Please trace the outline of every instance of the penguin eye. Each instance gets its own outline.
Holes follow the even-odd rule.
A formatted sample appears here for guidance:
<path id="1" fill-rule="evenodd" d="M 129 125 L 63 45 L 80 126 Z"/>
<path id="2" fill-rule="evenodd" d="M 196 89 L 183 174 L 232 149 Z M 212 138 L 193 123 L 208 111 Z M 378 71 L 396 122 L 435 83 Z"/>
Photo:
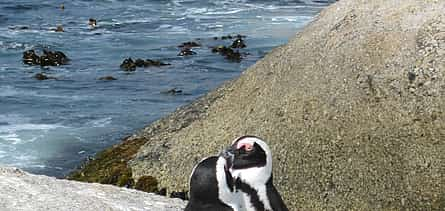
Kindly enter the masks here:
<path id="1" fill-rule="evenodd" d="M 247 146 L 246 144 L 244 148 L 245 150 L 245 151 L 249 152 L 253 150 L 253 146 L 249 144 L 247 144 Z"/>
<path id="2" fill-rule="evenodd" d="M 238 150 L 239 148 L 240 152 L 249 152 L 253 150 L 253 146 L 252 144 L 242 143 L 238 145 L 237 148 Z"/>

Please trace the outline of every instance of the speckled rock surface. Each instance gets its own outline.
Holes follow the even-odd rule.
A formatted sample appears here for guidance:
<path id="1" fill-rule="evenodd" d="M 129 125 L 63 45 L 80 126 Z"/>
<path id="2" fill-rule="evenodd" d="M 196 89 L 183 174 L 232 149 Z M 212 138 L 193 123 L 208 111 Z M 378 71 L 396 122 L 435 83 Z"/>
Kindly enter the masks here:
<path id="1" fill-rule="evenodd" d="M 445 1 L 435 0 L 341 0 L 323 11 L 318 17 L 286 45 L 275 49 L 236 80 L 211 94 L 221 96 L 184 127 L 175 127 L 187 119 L 187 114 L 175 120 L 183 110 L 179 109 L 175 114 L 161 121 L 164 125 L 159 128 L 176 128 L 170 132 L 163 130 L 153 133 L 154 128 L 150 126 L 132 138 L 144 137 L 147 141 L 129 165 L 135 178 L 145 175 L 152 175 L 158 178 L 161 186 L 173 190 L 187 189 L 187 181 L 193 166 L 202 158 L 216 153 L 238 136 L 248 134 L 258 135 L 267 139 L 274 153 L 274 178 L 278 188 L 291 210 L 319 210 L 323 209 L 356 210 L 404 209 L 413 210 L 445 210 Z"/>
<path id="2" fill-rule="evenodd" d="M 96 211 L 100 210 L 107 211 L 171 211 L 177 211 L 182 210 L 185 206 L 185 202 L 178 199 L 171 199 L 152 194 L 129 189 L 114 187 L 116 186 L 87 183 L 56 179 L 51 177 L 34 175 L 25 172 L 15 168 L 8 168 L 0 167 L 0 210 L 5 211 L 62 211 L 67 210 Z"/>

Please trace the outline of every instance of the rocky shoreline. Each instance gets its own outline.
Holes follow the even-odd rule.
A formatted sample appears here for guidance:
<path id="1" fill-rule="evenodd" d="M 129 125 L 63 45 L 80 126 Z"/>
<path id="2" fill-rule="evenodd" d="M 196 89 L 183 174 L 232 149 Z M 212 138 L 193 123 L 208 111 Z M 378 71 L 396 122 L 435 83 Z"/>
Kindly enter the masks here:
<path id="1" fill-rule="evenodd" d="M 149 179 L 151 190 L 186 191 L 188 178 L 193 165 L 202 158 L 216 153 L 236 137 L 247 134 L 258 135 L 268 140 L 274 154 L 274 177 L 278 187 L 291 210 L 323 210 L 327 209 L 352 210 L 410 209 L 417 210 L 445 210 L 445 163 L 445 115 L 442 111 L 445 107 L 445 15 L 445 2 L 413 0 L 402 1 L 390 0 L 365 1 L 361 0 L 342 0 L 325 9 L 315 20 L 286 45 L 275 49 L 264 58 L 248 69 L 241 77 L 226 84 L 150 125 L 137 134 L 126 138 L 123 142 L 100 153 L 68 178 L 82 181 L 106 183 L 130 187 L 149 187 L 137 182 L 149 176 L 156 179 L 156 183 Z"/>

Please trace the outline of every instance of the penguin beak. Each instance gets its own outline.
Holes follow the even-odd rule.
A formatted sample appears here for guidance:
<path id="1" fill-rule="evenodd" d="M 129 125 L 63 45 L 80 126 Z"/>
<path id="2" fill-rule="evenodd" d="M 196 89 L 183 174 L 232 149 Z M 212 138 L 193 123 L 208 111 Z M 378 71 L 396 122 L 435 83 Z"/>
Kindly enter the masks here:
<path id="1" fill-rule="evenodd" d="M 226 160 L 227 164 L 227 168 L 231 168 L 232 165 L 235 157 L 234 150 L 233 151 L 232 147 L 229 147 L 222 151 L 220 155 L 221 156 Z"/>

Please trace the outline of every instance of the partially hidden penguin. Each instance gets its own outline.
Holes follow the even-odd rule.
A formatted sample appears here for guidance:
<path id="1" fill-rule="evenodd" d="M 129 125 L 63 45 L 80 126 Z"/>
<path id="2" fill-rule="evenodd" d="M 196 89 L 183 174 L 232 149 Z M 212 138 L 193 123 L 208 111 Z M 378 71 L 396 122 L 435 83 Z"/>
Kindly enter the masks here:
<path id="1" fill-rule="evenodd" d="M 241 198 L 240 193 L 234 193 L 234 187 L 233 180 L 227 165 L 227 160 L 224 158 L 229 156 L 212 156 L 204 159 L 195 166 L 190 177 L 190 199 L 184 211 L 241 211 L 240 202 Z"/>
<path id="2" fill-rule="evenodd" d="M 273 183 L 272 166 L 272 153 L 265 141 L 255 136 L 243 136 L 236 139 L 231 146 L 222 153 L 226 159 L 226 163 L 229 167 L 229 172 L 233 178 L 235 193 L 241 193 L 235 197 L 240 197 L 235 203 L 242 206 L 241 210 L 250 211 L 289 211 Z"/>

